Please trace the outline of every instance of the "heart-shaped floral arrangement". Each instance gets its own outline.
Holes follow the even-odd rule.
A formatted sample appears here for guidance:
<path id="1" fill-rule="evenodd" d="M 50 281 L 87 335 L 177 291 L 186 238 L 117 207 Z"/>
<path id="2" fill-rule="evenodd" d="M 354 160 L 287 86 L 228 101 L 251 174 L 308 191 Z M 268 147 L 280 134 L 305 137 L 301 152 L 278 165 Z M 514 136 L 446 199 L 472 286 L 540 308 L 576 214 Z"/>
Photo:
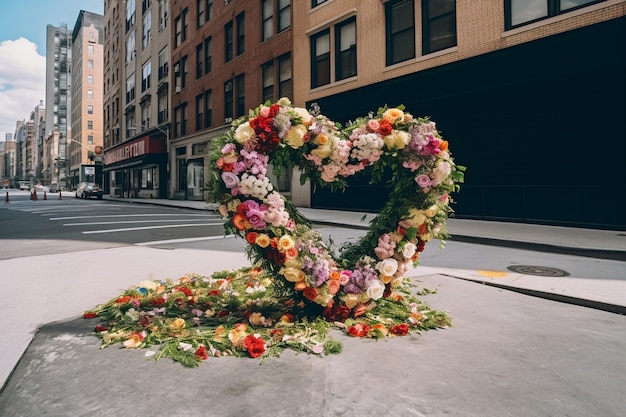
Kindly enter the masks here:
<path id="1" fill-rule="evenodd" d="M 209 166 L 212 171 L 211 186 L 221 214 L 228 219 L 227 230 L 245 238 L 249 245 L 249 256 L 275 276 L 291 284 L 297 299 L 322 306 L 324 317 L 345 319 L 356 307 L 389 295 L 394 287 L 399 285 L 412 264 L 416 265 L 427 241 L 447 238 L 446 220 L 451 212 L 450 193 L 456 190 L 463 177 L 462 168 L 454 164 L 446 141 L 442 139 L 431 120 L 414 117 L 400 107 L 379 109 L 378 113 L 359 119 L 342 129 L 319 113 L 292 106 L 289 100 L 283 98 L 274 104 L 261 105 L 246 117 L 235 122 L 232 129 L 214 142 L 216 151 L 211 154 Z M 345 178 L 371 167 L 373 178 L 381 177 L 385 169 L 390 169 L 394 186 L 386 206 L 372 223 L 368 234 L 353 246 L 344 248 L 338 260 L 310 225 L 274 188 L 267 175 L 269 164 L 276 168 L 300 167 L 304 179 L 309 179 L 318 185 L 345 186 Z"/>
<path id="2" fill-rule="evenodd" d="M 230 130 L 213 140 L 209 160 L 209 186 L 224 218 L 226 232 L 238 235 L 248 241 L 247 254 L 254 266 L 234 271 L 221 271 L 210 276 L 192 275 L 165 281 L 144 281 L 108 302 L 86 313 L 85 318 L 100 317 L 105 323 L 95 328 L 106 346 L 120 341 L 126 347 L 163 346 L 158 357 L 167 356 L 192 367 L 209 356 L 237 355 L 244 352 L 253 357 L 276 355 L 286 348 L 317 354 L 338 353 L 341 345 L 327 335 L 330 327 L 342 328 L 351 336 L 375 338 L 406 335 L 411 331 L 448 326 L 450 321 L 445 312 L 431 310 L 411 293 L 407 272 L 418 263 L 419 254 L 430 239 L 447 239 L 446 220 L 452 212 L 450 193 L 456 191 L 463 180 L 464 167 L 454 164 L 447 142 L 437 132 L 435 123 L 425 118 L 415 118 L 402 107 L 385 108 L 342 127 L 320 114 L 318 110 L 294 107 L 287 98 L 259 106 L 246 117 L 236 120 Z M 310 180 L 317 186 L 346 187 L 346 178 L 369 169 L 373 181 L 390 174 L 392 187 L 387 204 L 370 224 L 369 232 L 356 243 L 342 247 L 338 256 L 291 203 L 275 190 L 267 174 L 271 164 L 275 172 L 297 166 L 302 173 L 301 181 Z"/>

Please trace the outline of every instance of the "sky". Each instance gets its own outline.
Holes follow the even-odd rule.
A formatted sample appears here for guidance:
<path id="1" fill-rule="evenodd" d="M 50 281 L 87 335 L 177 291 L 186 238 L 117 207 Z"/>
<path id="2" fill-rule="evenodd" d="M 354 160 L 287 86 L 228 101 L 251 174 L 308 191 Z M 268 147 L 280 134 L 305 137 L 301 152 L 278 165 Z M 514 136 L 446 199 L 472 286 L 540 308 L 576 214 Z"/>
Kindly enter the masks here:
<path id="1" fill-rule="evenodd" d="M 0 141 L 4 141 L 6 132 L 14 134 L 16 121 L 30 118 L 30 114 L 41 100 L 45 100 L 45 76 L 46 30 L 48 24 L 56 26 L 66 22 L 68 29 L 73 29 L 80 10 L 103 14 L 104 0 L 0 0 Z"/>

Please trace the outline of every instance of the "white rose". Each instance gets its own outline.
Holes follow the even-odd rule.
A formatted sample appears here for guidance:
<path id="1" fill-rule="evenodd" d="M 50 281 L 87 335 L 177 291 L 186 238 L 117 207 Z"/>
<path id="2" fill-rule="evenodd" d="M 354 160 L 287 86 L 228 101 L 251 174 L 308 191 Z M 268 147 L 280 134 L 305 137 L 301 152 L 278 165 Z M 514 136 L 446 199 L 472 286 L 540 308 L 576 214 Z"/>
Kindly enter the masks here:
<path id="1" fill-rule="evenodd" d="M 147 289 L 148 290 L 155 290 L 158 286 L 159 285 L 155 282 L 150 280 L 143 280 L 145 281 L 141 281 L 138 285 L 138 287 Z"/>
<path id="2" fill-rule="evenodd" d="M 389 258 L 379 262 L 376 266 L 376 269 L 383 275 L 391 276 L 394 275 L 398 268 L 398 263 L 395 259 L 391 258 Z"/>
<path id="3" fill-rule="evenodd" d="M 443 181 L 450 175 L 451 171 L 451 164 L 446 161 L 440 161 L 434 169 L 430 175 L 433 181 L 434 185 L 438 185 Z"/>
<path id="4" fill-rule="evenodd" d="M 405 259 L 411 259 L 415 253 L 417 248 L 416 249 L 416 245 L 411 242 L 407 242 L 404 246 L 402 250 L 402 253 Z"/>
<path id="5" fill-rule="evenodd" d="M 304 275 L 301 270 L 295 269 L 296 268 L 286 267 L 288 268 L 283 268 L 280 270 L 280 274 L 284 276 L 287 281 L 292 282 L 297 282 L 301 281 L 304 277 Z"/>
<path id="6" fill-rule="evenodd" d="M 235 132 L 234 137 L 241 145 L 247 142 L 255 136 L 255 132 L 250 126 L 248 122 L 247 122 L 238 126 Z"/>
<path id="7" fill-rule="evenodd" d="M 377 280 L 373 280 L 367 289 L 367 294 L 370 299 L 375 300 L 380 299 L 383 295 L 385 290 L 385 286 L 381 281 Z"/>

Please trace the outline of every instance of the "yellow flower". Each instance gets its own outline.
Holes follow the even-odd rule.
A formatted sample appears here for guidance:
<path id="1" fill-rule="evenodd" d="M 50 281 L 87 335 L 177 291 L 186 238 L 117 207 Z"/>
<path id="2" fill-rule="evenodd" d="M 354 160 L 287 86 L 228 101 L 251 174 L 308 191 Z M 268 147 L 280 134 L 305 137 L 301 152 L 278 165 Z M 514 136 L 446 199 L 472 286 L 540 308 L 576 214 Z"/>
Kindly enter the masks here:
<path id="1" fill-rule="evenodd" d="M 266 234 L 262 233 L 258 235 L 255 243 L 262 248 L 265 248 L 269 246 L 271 240 L 270 237 Z"/>
<path id="2" fill-rule="evenodd" d="M 329 139 L 328 138 L 325 134 L 318 134 L 315 138 L 313 142 L 314 144 L 319 145 L 323 145 L 327 144 Z"/>
<path id="3" fill-rule="evenodd" d="M 359 302 L 359 296 L 356 294 L 347 294 L 343 299 L 347 307 L 351 309 L 355 307 Z"/>
<path id="4" fill-rule="evenodd" d="M 174 329 L 181 329 L 185 328 L 186 324 L 184 319 L 180 318 L 176 318 L 171 324 L 170 327 Z"/>
<path id="5" fill-rule="evenodd" d="M 282 252 L 283 252 L 292 248 L 295 246 L 295 243 L 291 236 L 287 235 L 282 235 L 284 236 L 281 236 L 278 242 L 278 250 Z"/>
<path id="6" fill-rule="evenodd" d="M 389 123 L 393 124 L 397 121 L 402 121 L 404 117 L 404 113 L 402 110 L 395 108 L 390 108 L 383 113 L 382 119 L 387 120 Z"/>
<path id="7" fill-rule="evenodd" d="M 322 159 L 326 158 L 331 155 L 332 151 L 331 147 L 326 145 L 322 145 L 317 148 L 312 150 L 311 153 L 316 156 Z"/>
<path id="8" fill-rule="evenodd" d="M 283 275 L 287 281 L 292 282 L 297 282 L 301 281 L 306 277 L 303 271 L 298 269 L 292 268 L 286 267 L 288 268 L 283 268 L 278 272 Z"/>
<path id="9" fill-rule="evenodd" d="M 287 132 L 284 138 L 285 142 L 290 146 L 295 149 L 302 147 L 304 144 L 304 137 L 307 132 L 307 128 L 302 125 L 297 125 L 291 127 Z"/>
<path id="10" fill-rule="evenodd" d="M 425 210 L 424 213 L 427 217 L 431 217 L 431 218 L 435 216 L 437 212 L 438 208 L 436 205 L 434 205 Z"/>

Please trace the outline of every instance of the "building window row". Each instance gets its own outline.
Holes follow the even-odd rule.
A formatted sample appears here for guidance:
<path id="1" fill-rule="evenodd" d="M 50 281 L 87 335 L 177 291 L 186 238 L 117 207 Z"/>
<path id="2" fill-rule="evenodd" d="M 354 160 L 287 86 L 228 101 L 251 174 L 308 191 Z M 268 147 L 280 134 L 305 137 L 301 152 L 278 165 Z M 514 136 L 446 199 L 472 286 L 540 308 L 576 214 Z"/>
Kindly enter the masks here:
<path id="1" fill-rule="evenodd" d="M 358 75 L 357 74 L 357 50 L 356 27 L 356 18 L 353 16 L 331 27 L 314 34 L 311 38 L 311 87 L 314 88 L 328 84 L 332 82 L 331 75 L 331 50 L 334 51 L 334 82 Z M 331 38 L 334 38 L 334 43 L 331 42 Z"/>
<path id="2" fill-rule="evenodd" d="M 508 30 L 565 13 L 594 4 L 603 2 L 607 0 L 505 0 L 505 29 Z"/>
<path id="3" fill-rule="evenodd" d="M 188 7 L 182 10 L 181 14 L 176 17 L 174 25 L 175 25 L 175 31 L 174 48 L 178 47 L 187 39 L 188 27 Z"/>
<path id="4" fill-rule="evenodd" d="M 225 39 L 225 62 L 231 61 L 235 56 L 239 56 L 245 52 L 245 13 L 241 13 L 235 17 L 235 22 L 231 21 L 227 22 L 224 27 Z"/>
<path id="5" fill-rule="evenodd" d="M 211 37 L 207 37 L 200 43 L 196 47 L 196 77 L 197 79 L 211 72 L 212 68 Z"/>
<path id="6" fill-rule="evenodd" d="M 293 100 L 292 68 L 291 63 L 291 55 L 287 54 L 272 61 L 266 63 L 261 67 L 262 79 L 262 96 L 263 102 L 274 102 L 283 97 L 287 97 Z"/>

